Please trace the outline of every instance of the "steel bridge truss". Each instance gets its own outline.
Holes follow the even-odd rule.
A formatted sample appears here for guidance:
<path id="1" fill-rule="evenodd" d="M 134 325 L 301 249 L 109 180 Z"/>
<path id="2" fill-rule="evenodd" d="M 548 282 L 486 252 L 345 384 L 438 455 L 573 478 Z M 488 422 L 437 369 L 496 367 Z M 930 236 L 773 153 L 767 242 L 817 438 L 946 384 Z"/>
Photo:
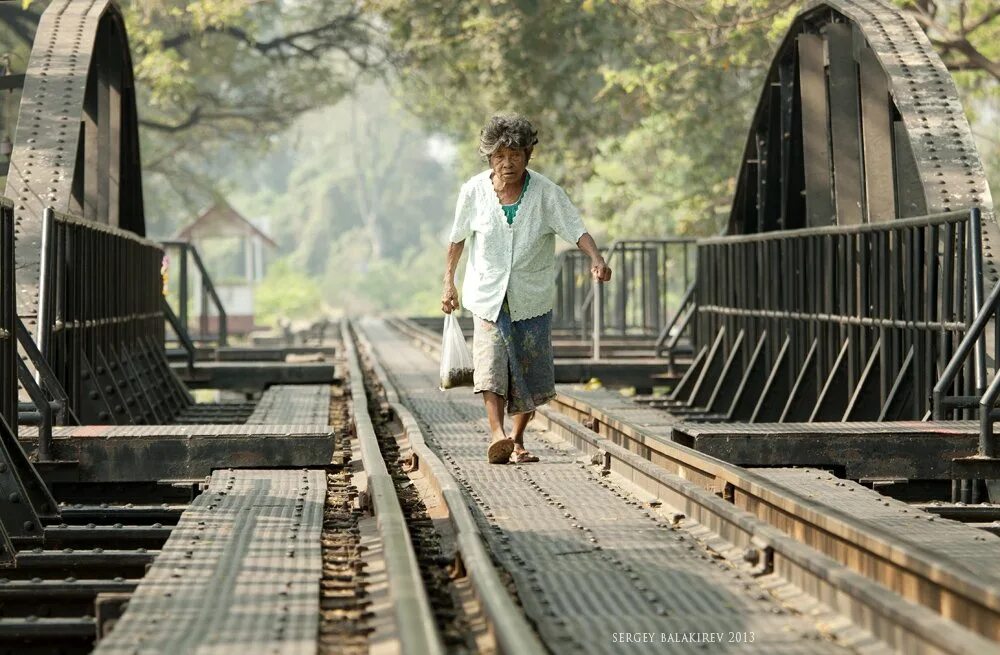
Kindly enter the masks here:
<path id="1" fill-rule="evenodd" d="M 748 137 L 727 235 L 698 241 L 697 283 L 678 314 L 695 318 L 683 324 L 696 348 L 693 363 L 666 403 L 672 412 L 695 419 L 743 422 L 829 422 L 981 419 L 982 433 L 977 457 L 953 463 L 952 470 L 966 470 L 968 480 L 1000 478 L 993 431 L 1000 376 L 987 388 L 987 370 L 1000 352 L 996 327 L 1000 295 L 992 247 L 998 233 L 990 193 L 953 80 L 916 23 L 882 0 L 831 0 L 813 3 L 797 17 L 774 58 Z M 995 289 L 986 299 L 983 286 Z"/>
<path id="2" fill-rule="evenodd" d="M 35 331 L 40 294 L 43 218 L 46 207 L 142 235 L 145 231 L 133 72 L 124 19 L 118 6 L 110 0 L 55 0 L 46 8 L 39 23 L 25 76 L 5 195 L 14 201 L 17 222 L 16 245 L 18 295 L 17 310 L 30 331 Z"/>
<path id="3" fill-rule="evenodd" d="M 727 233 L 742 234 L 809 227 L 874 223 L 978 207 L 992 212 L 992 201 L 979 156 L 952 78 L 917 22 L 882 0 L 828 0 L 810 3 L 794 22 L 775 54 L 748 136 Z M 992 216 L 984 216 L 986 244 L 998 234 Z"/>

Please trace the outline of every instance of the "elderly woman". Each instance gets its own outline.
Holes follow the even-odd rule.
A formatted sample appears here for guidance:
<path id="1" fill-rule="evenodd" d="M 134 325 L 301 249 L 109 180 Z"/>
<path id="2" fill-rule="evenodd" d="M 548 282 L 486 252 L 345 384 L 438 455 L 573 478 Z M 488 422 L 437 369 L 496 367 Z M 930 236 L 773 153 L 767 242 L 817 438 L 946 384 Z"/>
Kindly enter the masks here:
<path id="1" fill-rule="evenodd" d="M 467 181 L 460 190 L 449 245 L 441 309 L 448 314 L 459 307 L 454 277 L 466 240 L 470 240 L 470 253 L 463 286 L 462 303 L 475 316 L 473 342 L 474 392 L 482 393 L 493 438 L 486 454 L 490 463 L 539 461 L 523 446 L 523 433 L 536 408 L 555 397 L 553 356 L 551 342 L 551 318 L 555 288 L 555 234 L 579 248 L 591 258 L 591 275 L 602 281 L 610 280 L 611 272 L 567 194 L 557 185 L 528 166 L 538 134 L 523 116 L 502 113 L 491 118 L 480 134 L 479 150 L 490 168 Z M 507 412 L 513 416 L 513 434 L 508 438 L 504 426 L 505 402 Z"/>

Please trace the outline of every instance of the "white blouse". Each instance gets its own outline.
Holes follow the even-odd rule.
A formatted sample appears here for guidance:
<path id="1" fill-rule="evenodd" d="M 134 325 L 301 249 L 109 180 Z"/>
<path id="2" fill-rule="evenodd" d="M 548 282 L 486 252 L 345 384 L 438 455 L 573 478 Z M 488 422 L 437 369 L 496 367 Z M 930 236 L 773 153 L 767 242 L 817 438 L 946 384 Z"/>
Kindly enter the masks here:
<path id="1" fill-rule="evenodd" d="M 586 230 L 578 211 L 561 187 L 534 170 L 528 169 L 530 178 L 513 222 L 509 224 L 494 190 L 489 169 L 475 176 L 463 184 L 459 194 L 450 241 L 456 243 L 469 239 L 469 256 L 462 288 L 462 305 L 476 316 L 493 322 L 497 320 L 506 294 L 512 322 L 542 315 L 552 309 L 555 295 L 555 234 L 575 245 Z"/>

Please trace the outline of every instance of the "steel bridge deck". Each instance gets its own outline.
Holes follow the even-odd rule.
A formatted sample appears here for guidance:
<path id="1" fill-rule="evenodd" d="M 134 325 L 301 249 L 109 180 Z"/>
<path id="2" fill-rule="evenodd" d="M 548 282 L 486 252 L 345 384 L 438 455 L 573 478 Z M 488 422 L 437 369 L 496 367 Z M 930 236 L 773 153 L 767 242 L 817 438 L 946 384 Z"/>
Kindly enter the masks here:
<path id="1" fill-rule="evenodd" d="M 105 655 L 144 653 L 272 653 L 292 655 L 314 653 L 319 619 L 319 583 L 322 565 L 320 539 L 327 482 L 323 470 L 226 470 L 213 473 L 209 489 L 196 499 L 185 513 L 129 601 L 128 608 L 109 636 L 100 641 L 95 653 Z"/>
<path id="2" fill-rule="evenodd" d="M 329 462 L 332 454 L 332 432 L 324 419 L 303 425 L 178 425 L 68 426 L 53 428 L 52 452 L 56 460 L 79 462 L 80 481 L 121 481 L 187 479 L 204 477 L 220 467 L 310 466 L 318 462 Z M 37 437 L 37 428 L 22 428 L 20 438 L 27 448 L 33 447 Z"/>
<path id="3" fill-rule="evenodd" d="M 811 621 L 782 609 L 733 568 L 713 562 L 691 537 L 600 483 L 580 464 L 578 451 L 539 444 L 536 432 L 527 444 L 542 456 L 542 462 L 528 465 L 490 466 L 485 461 L 488 430 L 481 401 L 467 389 L 443 393 L 437 389 L 437 363 L 384 323 L 368 322 L 363 326 L 404 400 L 422 424 L 429 442 L 442 456 L 474 502 L 474 509 L 493 554 L 514 579 L 519 599 L 544 640 L 555 652 L 616 653 L 625 645 L 632 652 L 663 652 L 662 634 L 754 632 L 753 644 L 670 644 L 671 652 L 701 652 L 737 647 L 743 652 L 785 653 L 842 652 L 841 646 L 819 638 Z M 657 643 L 623 645 L 613 640 L 618 633 L 653 633 Z"/>
<path id="4" fill-rule="evenodd" d="M 186 363 L 174 362 L 169 365 L 189 389 L 218 388 L 254 392 L 263 390 L 276 381 L 286 384 L 314 384 L 331 382 L 342 377 L 332 362 L 300 362 L 296 363 L 268 361 L 226 361 L 222 362 L 197 362 L 193 369 L 187 367 Z"/>
<path id="5" fill-rule="evenodd" d="M 995 595 L 1000 596 L 1000 569 L 996 566 L 1000 558 L 1000 537 L 963 523 L 940 518 L 900 501 L 885 496 L 853 481 L 839 479 L 824 471 L 804 468 L 756 468 L 751 470 L 801 498 L 807 499 L 823 508 L 824 514 L 838 514 L 849 516 L 854 523 L 892 535 L 895 547 L 902 552 L 923 551 L 926 557 L 947 561 L 949 568 L 966 573 L 979 583 L 993 586 Z"/>
<path id="6" fill-rule="evenodd" d="M 327 425 L 331 396 L 329 383 L 318 385 L 276 385 L 267 389 L 260 399 L 254 411 L 246 420 L 246 425 L 261 424 L 289 424 L 304 425 L 308 424 Z"/>
<path id="7" fill-rule="evenodd" d="M 728 462 L 742 466 L 783 466 L 836 467 L 851 479 L 951 480 L 951 459 L 975 454 L 979 436 L 979 421 L 814 422 L 810 423 L 738 423 L 691 421 L 670 412 L 670 408 L 653 408 L 605 389 L 584 390 L 572 385 L 557 385 L 560 397 L 586 408 L 588 415 L 592 407 L 600 421 L 641 440 L 673 441 Z"/>

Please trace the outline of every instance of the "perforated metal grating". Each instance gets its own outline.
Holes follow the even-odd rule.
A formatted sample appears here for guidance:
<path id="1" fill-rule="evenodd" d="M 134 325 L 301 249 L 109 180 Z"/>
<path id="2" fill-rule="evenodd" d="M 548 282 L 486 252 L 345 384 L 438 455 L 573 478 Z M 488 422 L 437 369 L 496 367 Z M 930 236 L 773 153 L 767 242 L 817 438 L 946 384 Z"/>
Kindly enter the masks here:
<path id="1" fill-rule="evenodd" d="M 440 453 L 466 491 L 493 554 L 514 579 L 518 596 L 546 644 L 555 652 L 613 653 L 628 652 L 707 652 L 814 653 L 843 652 L 838 645 L 820 639 L 810 622 L 781 608 L 741 574 L 713 560 L 694 539 L 601 484 L 575 460 L 578 452 L 554 448 L 529 437 L 527 445 L 542 457 L 540 464 L 489 466 L 484 459 L 489 434 L 481 401 L 466 388 L 443 393 L 437 389 L 437 363 L 379 321 L 362 324 L 398 390 L 421 424 L 430 445 Z M 754 643 L 663 643 L 664 639 L 704 633 L 722 633 L 726 639 L 730 633 L 754 633 Z M 653 643 L 621 643 L 622 633 L 652 633 Z"/>
<path id="2" fill-rule="evenodd" d="M 911 549 L 927 558 L 945 563 L 948 569 L 963 571 L 972 575 L 979 583 L 991 585 L 1000 590 L 1000 569 L 996 566 L 1000 558 L 1000 537 L 960 522 L 944 519 L 912 507 L 903 502 L 889 498 L 857 483 L 837 478 L 825 471 L 801 468 L 754 468 L 753 471 L 801 497 L 848 515 L 856 523 L 891 534 L 894 542 L 901 548 Z"/>
<path id="3" fill-rule="evenodd" d="M 209 488 L 186 510 L 147 575 L 142 580 L 110 636 L 101 641 L 94 653 L 105 655 L 197 653 L 201 655 L 247 653 L 294 655 L 315 653 L 318 630 L 321 559 L 320 536 L 326 487 L 325 472 L 310 470 L 226 470 L 214 472 Z"/>
<path id="4" fill-rule="evenodd" d="M 246 424 L 268 424 L 327 425 L 330 405 L 330 385 L 275 385 L 265 391 L 251 416 L 246 420 Z"/>

